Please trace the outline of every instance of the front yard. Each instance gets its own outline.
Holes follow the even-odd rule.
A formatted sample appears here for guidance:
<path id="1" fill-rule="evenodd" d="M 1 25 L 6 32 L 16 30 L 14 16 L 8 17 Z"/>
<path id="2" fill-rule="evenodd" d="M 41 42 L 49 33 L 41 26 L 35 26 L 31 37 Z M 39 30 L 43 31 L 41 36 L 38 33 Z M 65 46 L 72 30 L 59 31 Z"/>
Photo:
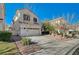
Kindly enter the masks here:
<path id="1" fill-rule="evenodd" d="M 17 49 L 15 44 L 13 43 L 4 42 L 0 41 L 0 55 L 13 55 L 18 54 Z"/>

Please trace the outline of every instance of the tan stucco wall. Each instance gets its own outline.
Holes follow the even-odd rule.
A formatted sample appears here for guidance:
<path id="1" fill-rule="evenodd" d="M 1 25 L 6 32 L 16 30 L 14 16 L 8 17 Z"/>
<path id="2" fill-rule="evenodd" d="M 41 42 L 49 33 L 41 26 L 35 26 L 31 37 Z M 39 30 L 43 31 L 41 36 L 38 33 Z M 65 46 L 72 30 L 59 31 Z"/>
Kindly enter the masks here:
<path id="1" fill-rule="evenodd" d="M 14 23 L 13 29 L 14 27 L 14 32 L 13 32 L 15 35 L 18 34 L 22 36 L 35 35 L 41 35 L 41 26 L 39 20 L 38 21 L 37 19 L 38 24 L 34 24 L 33 19 L 35 17 L 38 19 L 38 17 L 28 10 L 26 9 L 22 9 L 24 10 L 19 10 L 20 16 Z M 30 17 L 30 21 L 27 21 L 23 20 L 23 14 L 29 15 Z M 14 19 L 15 19 L 17 15 L 18 18 L 18 13 L 17 11 Z M 25 29 L 24 30 L 24 28 L 25 28 Z"/>

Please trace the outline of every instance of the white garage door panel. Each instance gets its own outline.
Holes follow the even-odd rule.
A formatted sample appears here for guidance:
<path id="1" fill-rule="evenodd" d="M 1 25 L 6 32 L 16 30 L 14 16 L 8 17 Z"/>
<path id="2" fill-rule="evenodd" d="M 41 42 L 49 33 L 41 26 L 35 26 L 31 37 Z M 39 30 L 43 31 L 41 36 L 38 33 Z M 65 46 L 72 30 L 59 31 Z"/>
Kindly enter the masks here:
<path id="1" fill-rule="evenodd" d="M 35 29 L 37 30 L 33 29 L 21 29 L 21 36 L 25 36 L 36 35 L 40 35 L 40 30 Z"/>
<path id="2" fill-rule="evenodd" d="M 27 36 L 27 29 L 21 29 L 21 36 Z"/>
<path id="3" fill-rule="evenodd" d="M 40 34 L 39 30 L 35 30 L 31 29 L 33 30 L 28 30 L 28 35 L 39 35 Z"/>

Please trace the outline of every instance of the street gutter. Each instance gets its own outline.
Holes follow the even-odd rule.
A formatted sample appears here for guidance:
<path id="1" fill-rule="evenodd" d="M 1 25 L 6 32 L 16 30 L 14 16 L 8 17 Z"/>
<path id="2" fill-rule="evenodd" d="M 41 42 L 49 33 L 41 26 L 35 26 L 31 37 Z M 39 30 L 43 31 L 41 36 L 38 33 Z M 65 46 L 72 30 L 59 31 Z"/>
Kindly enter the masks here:
<path id="1" fill-rule="evenodd" d="M 68 51 L 65 55 L 72 55 L 77 48 L 79 48 L 79 43 L 77 44 Z"/>

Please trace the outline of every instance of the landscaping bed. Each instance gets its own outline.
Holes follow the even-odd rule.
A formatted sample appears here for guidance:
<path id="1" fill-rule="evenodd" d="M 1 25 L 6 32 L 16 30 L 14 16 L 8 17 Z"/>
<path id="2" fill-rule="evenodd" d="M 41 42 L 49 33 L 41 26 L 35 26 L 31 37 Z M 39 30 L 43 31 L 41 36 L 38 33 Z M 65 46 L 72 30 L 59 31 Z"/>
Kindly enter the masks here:
<path id="1" fill-rule="evenodd" d="M 32 42 L 30 38 L 26 38 L 24 37 L 21 39 L 22 40 L 17 42 L 17 46 L 19 49 L 22 55 L 23 54 L 25 54 L 23 55 L 28 54 L 41 50 L 41 47 L 38 45 L 36 44 L 38 43 Z"/>
<path id="2" fill-rule="evenodd" d="M 24 53 L 27 54 L 28 54 L 38 51 L 42 49 L 39 45 L 34 44 L 30 45 L 28 47 L 28 45 L 23 47 L 26 49 L 24 49 Z"/>

